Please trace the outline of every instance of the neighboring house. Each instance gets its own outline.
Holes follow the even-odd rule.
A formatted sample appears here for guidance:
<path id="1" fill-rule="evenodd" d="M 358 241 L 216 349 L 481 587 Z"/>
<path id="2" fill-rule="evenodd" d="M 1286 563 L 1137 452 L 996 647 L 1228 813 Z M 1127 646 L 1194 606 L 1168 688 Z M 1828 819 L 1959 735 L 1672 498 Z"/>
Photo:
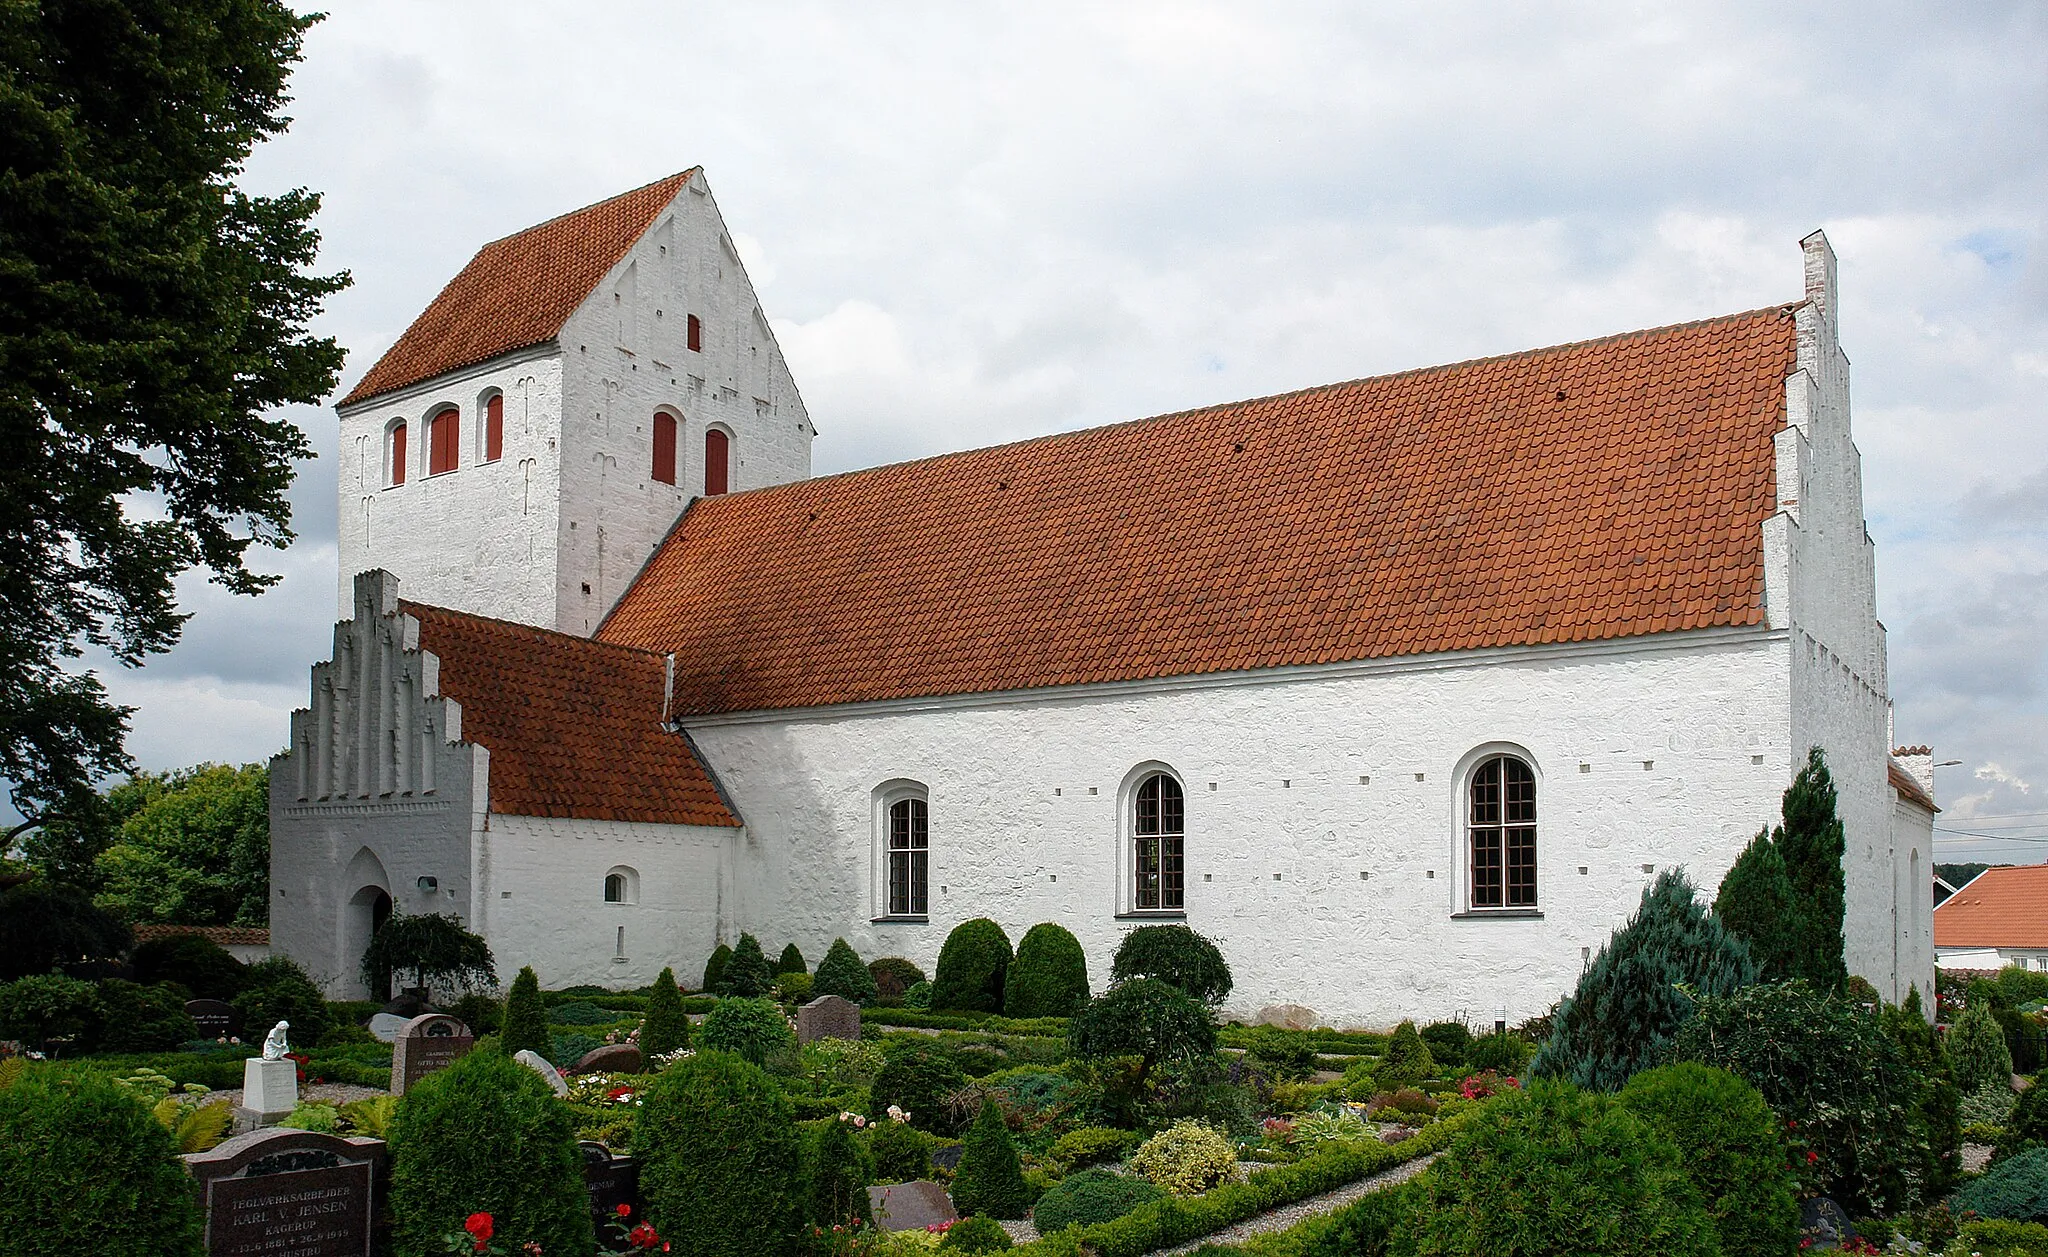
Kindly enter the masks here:
<path id="1" fill-rule="evenodd" d="M 549 984 L 641 985 L 667 964 L 691 982 L 714 945 L 743 931 L 815 954 L 843 936 L 865 956 L 906 955 L 929 970 L 954 924 L 990 915 L 1012 935 L 1051 919 L 1078 934 L 1099 986 L 1118 938 L 1135 924 L 1181 920 L 1216 939 L 1234 967 L 1233 1016 L 1296 1003 L 1334 1023 L 1537 1014 L 1561 996 L 1660 869 L 1684 866 L 1707 897 L 1815 745 L 1826 749 L 1846 830 L 1847 962 L 1889 998 L 1931 983 L 1931 798 L 1909 755 L 1891 759 L 1887 668 L 1837 321 L 1834 255 L 1818 232 L 1804 241 L 1805 296 L 1782 306 L 809 480 L 809 422 L 702 181 L 693 171 L 486 246 L 342 403 L 345 618 L 273 772 L 273 926 L 279 946 L 343 994 L 383 913 L 451 911 Z"/>
<path id="2" fill-rule="evenodd" d="M 1955 892 L 1935 909 L 1933 916 L 1937 962 L 1942 969 L 1996 969 L 2016 964 L 2031 969 L 2048 971 L 2048 865 L 1990 867 Z"/>
<path id="3" fill-rule="evenodd" d="M 1951 896 L 1955 893 L 1955 888 L 1938 874 L 1934 879 L 1934 904 L 1937 908 Z"/>
<path id="4" fill-rule="evenodd" d="M 134 927 L 132 932 L 136 945 L 167 938 L 190 935 L 204 938 L 220 946 L 239 961 L 249 964 L 268 959 L 271 953 L 270 930 L 259 927 L 222 926 L 200 926 L 147 924 Z"/>

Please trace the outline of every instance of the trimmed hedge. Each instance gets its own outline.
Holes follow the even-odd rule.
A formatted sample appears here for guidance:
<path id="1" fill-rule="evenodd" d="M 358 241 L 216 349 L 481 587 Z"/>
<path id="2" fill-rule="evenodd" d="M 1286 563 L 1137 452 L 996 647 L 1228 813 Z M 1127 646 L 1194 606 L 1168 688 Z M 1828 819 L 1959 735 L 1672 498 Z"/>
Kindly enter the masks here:
<path id="1" fill-rule="evenodd" d="M 863 1024 L 920 1029 L 935 1029 L 1064 1039 L 1068 1030 L 1068 1017 L 1010 1018 L 991 1013 L 928 1012 L 911 1009 L 878 1008 L 863 1010 Z"/>
<path id="2" fill-rule="evenodd" d="M 1020 941 L 1006 981 L 1003 1012 L 1010 1017 L 1070 1016 L 1077 1004 L 1088 999 L 1090 994 L 1085 955 L 1074 934 L 1056 923 L 1046 922 L 1034 925 Z"/>
<path id="3" fill-rule="evenodd" d="M 873 976 L 861 962 L 857 954 L 843 938 L 835 938 L 816 970 L 811 990 L 812 998 L 834 995 L 859 1003 L 865 1003 L 876 998 L 877 986 Z"/>
<path id="4" fill-rule="evenodd" d="M 1049 1235 L 1071 1227 L 1103 1224 L 1123 1217 L 1140 1207 L 1165 1198 L 1164 1190 L 1144 1180 L 1102 1169 L 1087 1169 L 1068 1176 L 1041 1198 L 1033 1212 L 1034 1221 L 1041 1235 Z"/>
<path id="5" fill-rule="evenodd" d="M 154 1257 L 201 1257 L 202 1221 L 196 1195 L 178 1160 L 172 1136 L 135 1096 L 110 1078 L 88 1071 L 75 1077 L 41 1076 L 33 1070 L 12 1086 L 0 1088 L 0 1236 L 6 1252 L 17 1257 L 70 1257 L 82 1253 L 150 1254 Z"/>
<path id="6" fill-rule="evenodd" d="M 1392 1251 L 1394 1234 L 1417 1212 L 1423 1189 L 1419 1181 L 1411 1180 L 1373 1193 L 1356 1202 L 1320 1216 L 1313 1216 L 1289 1229 L 1249 1236 L 1240 1251 L 1255 1257 L 1383 1257 Z M 1745 1257 L 1740 1254 L 1727 1254 L 1723 1257 Z"/>
<path id="7" fill-rule="evenodd" d="M 988 918 L 977 918 L 957 925 L 949 934 L 941 950 L 933 983 L 932 1007 L 939 1011 L 1000 1012 L 1003 1008 L 1007 972 L 1014 955 L 1006 935 L 998 924 Z"/>
<path id="8" fill-rule="evenodd" d="M 1112 981 L 1119 983 L 1142 977 L 1154 977 L 1177 987 L 1192 998 L 1213 1006 L 1221 1003 L 1233 987 L 1233 979 L 1227 964 L 1214 943 L 1185 924 L 1139 926 L 1125 935 L 1113 958 Z"/>
<path id="9" fill-rule="evenodd" d="M 655 1076 L 644 1091 L 635 1124 L 634 1149 L 641 1166 L 640 1188 L 649 1222 L 696 1257 L 783 1257 L 796 1251 L 802 1214 L 798 1193 L 803 1173 L 800 1137 L 789 1102 L 766 1074 L 735 1054 L 702 1050 Z"/>
<path id="10" fill-rule="evenodd" d="M 1390 1146 L 1372 1142 L 1335 1142 L 1301 1161 L 1254 1172 L 1249 1182 L 1226 1184 L 1198 1197 L 1165 1199 L 1142 1207 L 1111 1223 L 1068 1228 L 1013 1250 L 1016 1254 L 1040 1257 L 1140 1257 L 1157 1249 L 1191 1242 L 1262 1213 L 1334 1190 L 1446 1147 L 1475 1115 L 1484 1112 L 1492 1101 L 1437 1122 L 1406 1141 Z"/>

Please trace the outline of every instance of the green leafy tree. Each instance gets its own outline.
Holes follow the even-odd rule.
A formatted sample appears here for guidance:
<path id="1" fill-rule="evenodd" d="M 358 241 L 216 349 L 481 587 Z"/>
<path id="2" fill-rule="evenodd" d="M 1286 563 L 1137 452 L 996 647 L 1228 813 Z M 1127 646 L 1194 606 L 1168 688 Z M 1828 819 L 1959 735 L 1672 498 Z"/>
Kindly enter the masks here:
<path id="1" fill-rule="evenodd" d="M 717 994 L 748 998 L 766 995 L 773 986 L 774 972 L 757 939 L 751 934 L 743 933 L 724 967 L 715 990 Z"/>
<path id="2" fill-rule="evenodd" d="M 210 939 L 194 934 L 175 934 L 138 945 L 131 956 L 136 980 L 147 984 L 174 982 L 186 987 L 195 998 L 229 1000 L 241 990 L 246 980 L 247 966 Z"/>
<path id="3" fill-rule="evenodd" d="M 646 1005 L 646 1012 L 638 1044 L 647 1058 L 668 1054 L 689 1045 L 691 1029 L 672 970 L 665 966 L 655 980 Z"/>
<path id="4" fill-rule="evenodd" d="M 333 388 L 344 356 L 335 342 L 306 331 L 325 298 L 346 286 L 347 276 L 312 276 L 319 197 L 301 188 L 272 198 L 246 195 L 235 183 L 256 144 L 285 129 L 286 81 L 313 20 L 271 0 L 168 0 L 144 5 L 19 4 L 0 10 L 0 119 L 8 155 L 0 190 L 0 418 L 0 714 L 0 771 L 24 820 L 0 843 L 90 797 L 94 778 L 126 768 L 126 715 L 92 674 L 65 667 L 90 642 L 131 666 L 174 645 L 182 628 L 172 581 L 196 565 L 235 593 L 254 594 L 276 581 L 245 566 L 247 548 L 288 544 L 293 461 L 314 454 L 306 436 L 277 408 L 317 401 Z"/>
<path id="5" fill-rule="evenodd" d="M 100 889 L 95 902 L 129 921 L 205 925 L 262 925 L 268 922 L 269 875 L 268 770 L 253 763 L 239 768 L 211 764 L 163 776 L 160 788 L 121 825 L 120 838 L 99 855 L 94 866 Z"/>
<path id="6" fill-rule="evenodd" d="M 1003 1006 L 1006 977 L 1013 955 L 1009 941 L 999 925 L 986 917 L 963 922 L 951 931 L 941 949 L 933 985 L 931 1007 L 949 1011 L 1000 1012 Z"/>
<path id="7" fill-rule="evenodd" d="M 793 942 L 785 946 L 775 965 L 775 975 L 779 977 L 786 974 L 800 974 L 809 972 L 799 947 Z"/>
<path id="8" fill-rule="evenodd" d="M 52 881 L 95 893 L 100 889 L 98 856 L 121 839 L 123 824 L 165 788 L 171 774 L 137 772 L 98 791 L 76 793 L 61 810 L 22 834 L 17 849 L 22 859 Z"/>
<path id="9" fill-rule="evenodd" d="M 886 1060 L 870 1088 L 870 1118 L 886 1122 L 890 1104 L 909 1114 L 908 1123 L 920 1130 L 940 1134 L 951 1134 L 944 1101 L 967 1083 L 956 1056 L 941 1044 L 927 1041 L 907 1042 L 898 1041 L 885 1046 Z"/>
<path id="10" fill-rule="evenodd" d="M 281 1019 L 290 1023 L 290 1037 L 293 1043 L 308 1045 L 316 1043 L 332 1023 L 332 1015 L 319 989 L 302 967 L 287 956 L 273 956 L 248 967 L 243 990 L 230 1001 L 240 1016 L 245 1035 L 260 1036 Z"/>
<path id="11" fill-rule="evenodd" d="M 812 1226 L 828 1231 L 835 1225 L 851 1227 L 871 1220 L 867 1189 L 874 1176 L 866 1155 L 845 1120 L 834 1117 L 816 1125 L 806 1143 L 807 1216 Z"/>
<path id="12" fill-rule="evenodd" d="M 1695 997 L 1727 994 L 1755 980 L 1755 968 L 1746 946 L 1698 903 L 1692 885 L 1681 872 L 1666 871 L 1645 891 L 1637 913 L 1609 940 L 1582 975 L 1573 996 L 1561 1005 L 1552 1034 L 1531 1065 L 1534 1076 L 1564 1078 L 1586 1088 L 1617 1091 L 1633 1073 L 1657 1063 L 1664 1045 L 1691 1014 Z"/>
<path id="13" fill-rule="evenodd" d="M 105 1014 L 94 984 L 57 973 L 29 974 L 0 987 L 0 1037 L 23 1041 L 48 1054 L 90 1052 Z"/>
<path id="14" fill-rule="evenodd" d="M 416 987 L 450 986 L 466 991 L 478 991 L 497 986 L 494 960 L 486 940 L 464 928 L 460 918 L 452 914 L 393 914 L 376 930 L 360 961 L 364 982 L 374 987 L 383 975 L 401 971 L 411 971 Z"/>
<path id="15" fill-rule="evenodd" d="M 1761 830 L 1739 855 L 1721 883 L 1714 902 L 1714 913 L 1725 927 L 1748 943 L 1760 980 L 1777 981 L 1790 977 L 1799 941 L 1798 912 L 1782 854 L 1767 830 Z"/>
<path id="16" fill-rule="evenodd" d="M 998 1106 L 993 1099 L 984 1099 L 978 1115 L 963 1140 L 964 1148 L 950 1191 L 956 1208 L 963 1213 L 976 1213 L 999 1219 L 1021 1219 L 1031 1204 L 1029 1190 L 1024 1180 L 1018 1154 Z"/>
<path id="17" fill-rule="evenodd" d="M 82 960 L 115 958 L 128 949 L 133 939 L 126 925 L 89 902 L 82 891 L 38 879 L 0 893 L 0 979 L 48 973 L 51 969 Z"/>
<path id="18" fill-rule="evenodd" d="M 1807 762 L 1783 795 L 1783 822 L 1773 837 L 1782 856 L 1797 912 L 1791 918 L 1798 924 L 1788 974 L 1828 989 L 1841 989 L 1848 977 L 1844 959 L 1845 878 L 1843 864 L 1846 846 L 1843 826 L 1837 814 L 1837 793 L 1820 747 L 1811 747 Z"/>
<path id="19" fill-rule="evenodd" d="M 1719 1235 L 1722 1253 L 1735 1257 L 1787 1257 L 1795 1251 L 1800 1215 L 1786 1163 L 1787 1151 L 1780 1121 L 1755 1088 L 1727 1071 L 1690 1062 L 1649 1069 L 1632 1077 L 1619 1095 L 1620 1104 L 1653 1127 L 1679 1151 L 1681 1164 L 1699 1191 Z"/>
<path id="20" fill-rule="evenodd" d="M 1991 1008 L 1983 1001 L 1973 1001 L 1956 1019 L 1949 1034 L 1947 1046 L 1956 1083 L 1963 1092 L 1973 1092 L 1989 1084 L 2011 1086 L 2013 1064 L 2006 1037 Z"/>
<path id="21" fill-rule="evenodd" d="M 200 1257 L 205 1251 L 200 1203 L 176 1154 L 172 1135 L 135 1094 L 101 1072 L 87 1072 L 65 1079 L 29 1076 L 0 1089 L 0 1237 L 0 1246 L 12 1257 L 69 1257 L 84 1253 L 148 1254 L 152 1257 Z"/>
<path id="22" fill-rule="evenodd" d="M 796 1049 L 795 1038 L 780 1008 L 771 1000 L 764 998 L 744 998 L 735 996 L 719 999 L 696 1032 L 696 1044 L 702 1050 L 732 1053 L 759 1067 L 777 1065 Z"/>
<path id="23" fill-rule="evenodd" d="M 835 938 L 817 969 L 811 989 L 812 998 L 831 994 L 859 1003 L 871 1002 L 878 993 L 873 976 L 844 938 Z"/>
<path id="24" fill-rule="evenodd" d="M 1177 987 L 1155 978 L 1139 978 L 1114 985 L 1109 991 L 1076 1010 L 1068 1025 L 1069 1051 L 1078 1057 L 1099 1058 L 1138 1057 L 1137 1081 L 1143 1083 L 1160 1064 L 1170 1061 L 1190 1061 L 1214 1055 L 1217 1035 L 1209 1009 Z"/>
<path id="25" fill-rule="evenodd" d="M 1004 1012 L 1009 1016 L 1022 1018 L 1070 1015 L 1076 1005 L 1090 996 L 1085 954 L 1074 934 L 1055 923 L 1047 922 L 1034 925 L 1021 939 L 1006 981 Z"/>
<path id="26" fill-rule="evenodd" d="M 704 971 L 700 990 L 709 993 L 719 993 L 724 972 L 734 952 L 731 947 L 721 942 L 708 959 Z"/>
<path id="27" fill-rule="evenodd" d="M 722 1051 L 701 1051 L 657 1075 L 646 1087 L 634 1126 L 634 1153 L 641 1166 L 640 1187 L 649 1221 L 682 1252 L 697 1257 L 788 1257 L 796 1248 L 803 1211 L 800 1188 L 803 1165 L 798 1131 L 790 1104 L 766 1073 L 739 1057 Z"/>
<path id="28" fill-rule="evenodd" d="M 1372 1084 L 1377 1090 L 1390 1091 L 1415 1087 L 1435 1073 L 1437 1066 L 1429 1047 L 1419 1034 L 1412 1020 L 1404 1020 L 1397 1026 L 1372 1074 Z"/>
<path id="29" fill-rule="evenodd" d="M 1139 977 L 1150 977 L 1165 981 L 1205 1004 L 1216 1006 L 1229 994 L 1234 982 L 1227 964 L 1213 942 L 1184 924 L 1140 926 L 1125 934 L 1112 961 L 1112 982 L 1120 982 Z"/>
<path id="30" fill-rule="evenodd" d="M 553 1049 L 544 1006 L 536 974 L 530 966 L 525 966 L 517 974 L 508 996 L 500 1042 L 504 1055 L 512 1056 L 523 1050 L 532 1050 L 546 1059 Z"/>

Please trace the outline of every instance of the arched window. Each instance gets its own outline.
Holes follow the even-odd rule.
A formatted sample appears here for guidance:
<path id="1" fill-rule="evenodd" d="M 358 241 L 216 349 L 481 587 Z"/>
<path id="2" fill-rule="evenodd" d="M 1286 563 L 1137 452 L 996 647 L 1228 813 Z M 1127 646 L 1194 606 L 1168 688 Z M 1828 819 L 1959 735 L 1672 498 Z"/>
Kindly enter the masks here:
<path id="1" fill-rule="evenodd" d="M 388 484 L 394 487 L 403 485 L 406 480 L 407 454 L 407 423 L 399 419 L 389 426 L 387 444 Z"/>
<path id="2" fill-rule="evenodd" d="M 1184 907 L 1185 856 L 1185 817 L 1184 796 L 1180 783 L 1167 773 L 1154 773 L 1144 779 L 1135 793 L 1132 857 L 1132 907 L 1134 911 L 1181 911 Z"/>
<path id="3" fill-rule="evenodd" d="M 926 916 L 929 910 L 929 841 L 928 800 L 920 795 L 897 798 L 889 804 L 887 812 L 887 916 Z"/>
<path id="4" fill-rule="evenodd" d="M 665 412 L 657 412 L 653 419 L 652 479 L 673 486 L 676 481 L 677 422 L 674 416 Z"/>
<path id="5" fill-rule="evenodd" d="M 705 436 L 705 496 L 722 495 L 728 491 L 730 442 L 727 433 L 717 429 L 709 429 Z"/>
<path id="6" fill-rule="evenodd" d="M 635 904 L 638 898 L 638 876 L 636 871 L 627 866 L 616 866 L 605 875 L 603 883 L 603 897 L 606 904 Z"/>
<path id="7" fill-rule="evenodd" d="M 504 400 L 503 394 L 494 392 L 483 403 L 483 462 L 495 462 L 503 457 L 503 422 Z"/>
<path id="8" fill-rule="evenodd" d="M 453 406 L 437 412 L 429 422 L 429 475 L 440 474 L 456 469 L 458 463 L 459 413 Z"/>
<path id="9" fill-rule="evenodd" d="M 1531 766 L 1513 755 L 1496 755 L 1483 760 L 1472 772 L 1468 786 L 1468 832 L 1470 848 L 1470 907 L 1475 908 L 1534 908 L 1537 903 L 1536 856 L 1536 778 Z"/>

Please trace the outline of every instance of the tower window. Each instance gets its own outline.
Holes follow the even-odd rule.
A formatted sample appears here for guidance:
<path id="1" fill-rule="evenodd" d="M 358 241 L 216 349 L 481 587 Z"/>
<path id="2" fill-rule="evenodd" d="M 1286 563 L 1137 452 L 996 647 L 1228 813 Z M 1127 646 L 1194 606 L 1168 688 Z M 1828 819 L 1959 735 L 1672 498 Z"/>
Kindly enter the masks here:
<path id="1" fill-rule="evenodd" d="M 503 408 L 504 398 L 502 394 L 492 394 L 484 404 L 484 424 L 485 430 L 484 461 L 491 462 L 498 461 L 503 455 Z"/>
<path id="2" fill-rule="evenodd" d="M 686 346 L 691 352 L 702 352 L 702 325 L 699 317 L 694 314 L 689 314 L 686 319 Z"/>
<path id="3" fill-rule="evenodd" d="M 1471 848 L 1470 903 L 1472 908 L 1536 907 L 1536 830 L 1535 777 L 1532 769 L 1518 757 L 1502 755 L 1487 759 L 1474 770 L 1468 786 L 1469 843 Z"/>
<path id="4" fill-rule="evenodd" d="M 459 412 L 452 407 L 435 414 L 429 423 L 429 475 L 440 474 L 456 469 L 458 462 Z"/>
<path id="5" fill-rule="evenodd" d="M 654 480 L 671 485 L 676 483 L 677 422 L 674 416 L 664 412 L 656 412 L 653 421 L 653 446 L 651 475 Z"/>
<path id="6" fill-rule="evenodd" d="M 407 422 L 400 420 L 391 425 L 389 432 L 389 470 L 388 483 L 394 487 L 403 485 L 406 480 L 407 450 Z"/>
<path id="7" fill-rule="evenodd" d="M 728 435 L 720 429 L 710 429 L 705 436 L 705 496 L 725 495 L 729 488 L 729 464 L 730 444 Z"/>
<path id="8" fill-rule="evenodd" d="M 1155 773 L 1143 780 L 1135 796 L 1133 859 L 1132 906 L 1135 911 L 1181 911 L 1184 906 L 1185 832 L 1184 796 L 1179 782 L 1165 773 Z"/>

